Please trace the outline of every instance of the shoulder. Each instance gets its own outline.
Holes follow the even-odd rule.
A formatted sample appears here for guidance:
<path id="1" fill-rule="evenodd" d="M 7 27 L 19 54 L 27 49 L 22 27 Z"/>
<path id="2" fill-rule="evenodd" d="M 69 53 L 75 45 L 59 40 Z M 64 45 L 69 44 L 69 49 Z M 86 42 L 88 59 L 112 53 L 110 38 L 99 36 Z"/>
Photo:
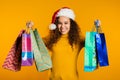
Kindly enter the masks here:
<path id="1" fill-rule="evenodd" d="M 85 45 L 85 37 L 82 36 L 80 39 L 79 45 L 81 46 L 79 47 L 84 47 Z"/>

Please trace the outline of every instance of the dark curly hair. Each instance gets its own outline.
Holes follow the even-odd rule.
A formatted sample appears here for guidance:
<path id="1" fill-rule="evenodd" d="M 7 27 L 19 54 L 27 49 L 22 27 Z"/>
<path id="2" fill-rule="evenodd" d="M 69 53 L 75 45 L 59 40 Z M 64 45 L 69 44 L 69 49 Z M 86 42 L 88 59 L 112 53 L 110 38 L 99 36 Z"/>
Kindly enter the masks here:
<path id="1" fill-rule="evenodd" d="M 82 46 L 84 41 L 82 36 L 81 35 L 81 30 L 76 22 L 71 19 L 70 20 L 70 30 L 68 34 L 69 45 L 70 44 L 73 48 L 73 44 L 78 45 L 76 44 L 80 45 L 81 44 Z M 49 50 L 52 50 L 53 44 L 57 43 L 57 42 L 61 36 L 62 35 L 59 31 L 57 27 L 55 30 L 50 30 L 50 33 L 48 37 L 44 38 L 44 41 L 46 45 Z M 54 24 L 58 25 L 59 21 L 58 22 L 59 17 L 57 17 Z"/>

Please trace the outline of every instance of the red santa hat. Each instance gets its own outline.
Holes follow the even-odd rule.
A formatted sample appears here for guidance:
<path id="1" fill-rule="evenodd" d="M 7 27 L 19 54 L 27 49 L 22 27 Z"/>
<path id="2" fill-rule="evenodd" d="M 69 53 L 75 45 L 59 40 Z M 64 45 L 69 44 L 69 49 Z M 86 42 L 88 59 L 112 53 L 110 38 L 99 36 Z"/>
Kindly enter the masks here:
<path id="1" fill-rule="evenodd" d="M 71 11 L 71 9 L 67 7 L 62 7 L 64 8 L 59 9 L 54 13 L 52 17 L 52 21 L 49 27 L 50 30 L 55 30 L 56 29 L 56 25 L 54 23 L 57 17 L 64 16 L 69 18 L 73 20 L 75 19 L 75 15 L 73 11 L 72 9 Z"/>

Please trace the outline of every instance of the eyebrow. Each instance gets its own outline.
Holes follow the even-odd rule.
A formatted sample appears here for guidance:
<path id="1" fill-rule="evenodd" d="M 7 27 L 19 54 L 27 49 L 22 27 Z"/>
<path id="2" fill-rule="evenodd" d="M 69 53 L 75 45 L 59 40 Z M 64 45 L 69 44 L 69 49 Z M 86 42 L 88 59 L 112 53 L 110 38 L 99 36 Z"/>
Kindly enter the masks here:
<path id="1" fill-rule="evenodd" d="M 70 21 L 64 21 L 64 23 L 68 22 L 67 23 Z M 59 21 L 58 21 L 58 23 L 63 23 Z"/>

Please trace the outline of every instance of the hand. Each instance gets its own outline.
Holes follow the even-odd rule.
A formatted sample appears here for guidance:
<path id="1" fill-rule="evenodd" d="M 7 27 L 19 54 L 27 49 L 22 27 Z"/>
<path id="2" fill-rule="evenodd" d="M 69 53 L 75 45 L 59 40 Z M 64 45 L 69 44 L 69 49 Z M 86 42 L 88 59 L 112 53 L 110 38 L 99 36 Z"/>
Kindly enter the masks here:
<path id="1" fill-rule="evenodd" d="M 101 26 L 101 23 L 99 19 L 98 19 L 94 21 L 94 24 L 97 28 Z"/>
<path id="2" fill-rule="evenodd" d="M 26 24 L 27 28 L 31 28 L 30 29 L 34 26 L 34 24 L 32 21 L 28 21 Z"/>

